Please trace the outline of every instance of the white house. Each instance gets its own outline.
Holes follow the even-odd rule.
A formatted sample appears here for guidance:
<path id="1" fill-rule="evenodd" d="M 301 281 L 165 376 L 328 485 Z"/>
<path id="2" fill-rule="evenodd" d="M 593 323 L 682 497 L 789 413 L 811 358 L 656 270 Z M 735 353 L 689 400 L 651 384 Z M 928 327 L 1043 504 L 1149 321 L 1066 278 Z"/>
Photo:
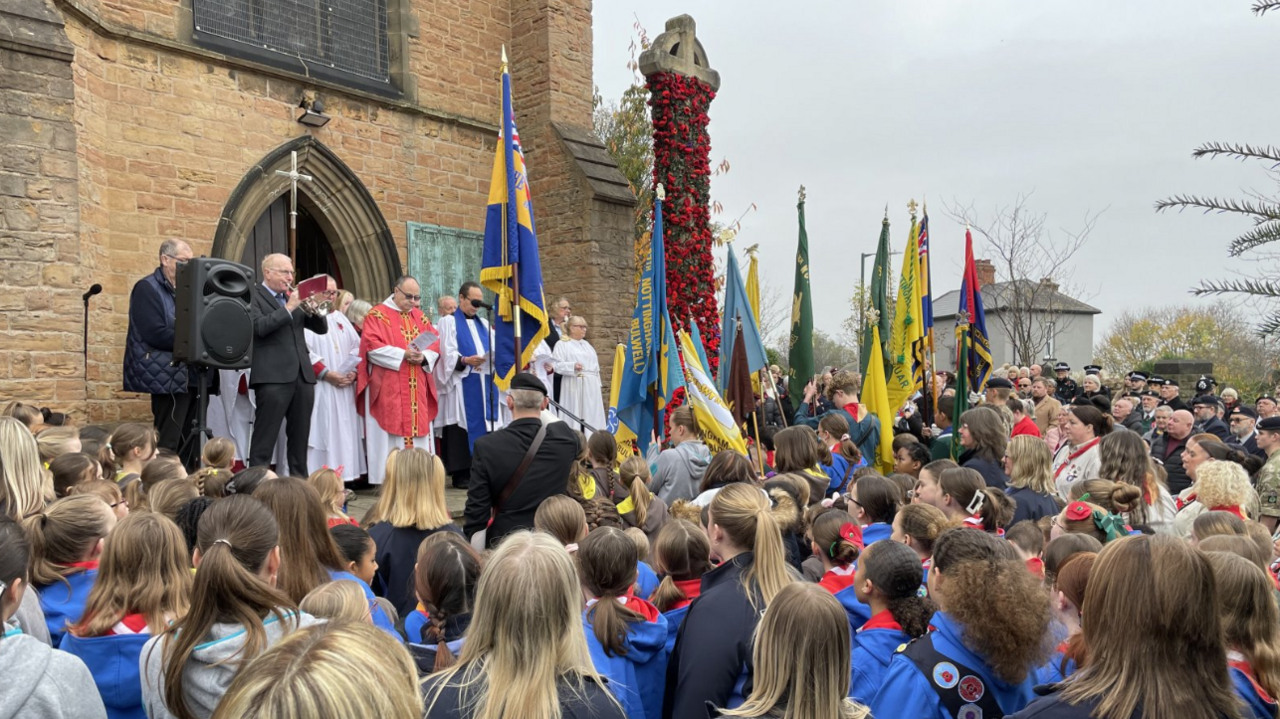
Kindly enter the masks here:
<path id="1" fill-rule="evenodd" d="M 987 260 L 976 260 L 975 264 L 980 282 L 988 336 L 995 366 L 1026 359 L 1028 364 L 1050 358 L 1068 363 L 1076 371 L 1093 361 L 1093 319 L 1101 310 L 1061 293 L 1056 283 L 1049 279 L 995 282 L 994 266 Z M 960 294 L 957 289 L 933 300 L 937 368 L 955 370 L 955 324 Z M 1013 336 L 1032 349 L 1030 358 L 1015 358 Z"/>

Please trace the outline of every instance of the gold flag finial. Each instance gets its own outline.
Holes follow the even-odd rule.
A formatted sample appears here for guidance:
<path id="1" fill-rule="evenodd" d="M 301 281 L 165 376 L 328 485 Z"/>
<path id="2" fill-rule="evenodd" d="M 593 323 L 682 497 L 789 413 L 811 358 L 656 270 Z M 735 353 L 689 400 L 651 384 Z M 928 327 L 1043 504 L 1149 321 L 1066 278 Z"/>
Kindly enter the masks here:
<path id="1" fill-rule="evenodd" d="M 657 200 L 662 201 L 666 200 L 665 186 L 660 182 L 655 189 L 655 196 Z"/>
<path id="2" fill-rule="evenodd" d="M 804 203 L 806 199 L 806 192 L 805 187 L 802 183 L 799 188 L 798 194 L 799 202 Z"/>
<path id="3" fill-rule="evenodd" d="M 501 51 L 501 64 L 504 71 L 505 71 L 508 65 L 508 59 L 506 51 L 505 44 L 503 44 Z"/>
<path id="4" fill-rule="evenodd" d="M 911 216 L 914 218 L 916 216 L 918 204 L 913 198 L 907 203 L 907 207 Z"/>
<path id="5" fill-rule="evenodd" d="M 745 254 L 749 256 L 753 255 L 757 252 L 759 247 L 759 243 L 757 243 L 752 245 L 745 250 Z"/>

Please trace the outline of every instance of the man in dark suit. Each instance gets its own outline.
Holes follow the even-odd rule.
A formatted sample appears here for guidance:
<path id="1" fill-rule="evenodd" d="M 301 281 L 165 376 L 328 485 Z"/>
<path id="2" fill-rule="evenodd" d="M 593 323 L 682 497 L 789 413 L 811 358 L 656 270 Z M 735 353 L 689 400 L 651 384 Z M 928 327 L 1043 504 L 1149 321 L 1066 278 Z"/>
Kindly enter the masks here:
<path id="1" fill-rule="evenodd" d="M 309 314 L 301 308 L 302 301 L 293 285 L 294 271 L 291 259 L 282 253 L 265 256 L 262 266 L 263 283 L 255 288 L 250 308 L 254 329 L 254 342 L 249 386 L 256 391 L 256 412 L 250 443 L 249 466 L 266 466 L 270 464 L 282 421 L 286 423 L 288 468 L 277 468 L 278 474 L 304 477 L 308 475 L 307 452 L 316 378 L 305 341 L 304 328 L 318 334 L 327 334 L 328 326 L 324 317 Z"/>
<path id="2" fill-rule="evenodd" d="M 548 405 L 545 385 L 531 373 L 519 373 L 513 379 L 506 401 L 514 419 L 504 428 L 476 439 L 464 519 L 464 534 L 469 537 L 485 529 L 500 497 L 510 482 L 544 423 L 541 414 Z M 546 424 L 546 433 L 529 466 L 511 495 L 497 510 L 486 536 L 486 546 L 494 547 L 508 534 L 523 529 L 533 529 L 536 509 L 548 497 L 565 494 L 572 465 L 579 452 L 578 434 L 564 422 L 556 420 Z"/>
<path id="3" fill-rule="evenodd" d="M 1259 419 L 1255 408 L 1245 405 L 1236 405 L 1228 417 L 1231 433 L 1227 443 L 1240 447 L 1245 451 L 1256 456 L 1265 461 L 1268 454 L 1258 446 L 1258 432 L 1256 426 Z"/>
<path id="4" fill-rule="evenodd" d="M 1231 431 L 1227 424 L 1217 415 L 1222 408 L 1221 402 L 1216 396 L 1208 395 L 1201 395 L 1192 400 L 1192 410 L 1197 422 L 1197 433 L 1212 433 L 1225 443 L 1231 436 Z"/>
<path id="5" fill-rule="evenodd" d="M 550 330 L 546 341 L 549 350 L 554 351 L 555 346 L 562 336 L 567 336 L 568 332 L 567 322 L 572 312 L 571 304 L 567 297 L 559 297 L 554 310 L 549 317 Z M 553 373 L 553 398 L 558 402 L 560 398 L 562 376 L 558 373 Z"/>

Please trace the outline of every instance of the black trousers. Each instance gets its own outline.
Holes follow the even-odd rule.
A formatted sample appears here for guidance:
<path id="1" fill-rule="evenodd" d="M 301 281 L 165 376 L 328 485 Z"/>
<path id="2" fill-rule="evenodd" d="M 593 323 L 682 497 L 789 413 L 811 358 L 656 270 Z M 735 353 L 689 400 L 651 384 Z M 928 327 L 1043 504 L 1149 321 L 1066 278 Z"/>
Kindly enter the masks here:
<path id="1" fill-rule="evenodd" d="M 151 394 L 151 401 L 154 426 L 158 435 L 158 446 L 176 452 L 188 471 L 193 471 L 199 466 L 200 456 L 200 446 L 199 437 L 193 429 L 199 403 L 196 391 L 186 393 L 170 394 Z"/>
<path id="2" fill-rule="evenodd" d="M 249 466 L 270 466 L 282 422 L 286 422 L 287 458 L 289 468 L 277 468 L 277 474 L 304 478 L 308 476 L 307 455 L 311 417 L 314 401 L 314 384 L 305 383 L 300 377 L 291 383 L 269 383 L 253 385 L 256 397 L 256 409 L 250 444 Z"/>

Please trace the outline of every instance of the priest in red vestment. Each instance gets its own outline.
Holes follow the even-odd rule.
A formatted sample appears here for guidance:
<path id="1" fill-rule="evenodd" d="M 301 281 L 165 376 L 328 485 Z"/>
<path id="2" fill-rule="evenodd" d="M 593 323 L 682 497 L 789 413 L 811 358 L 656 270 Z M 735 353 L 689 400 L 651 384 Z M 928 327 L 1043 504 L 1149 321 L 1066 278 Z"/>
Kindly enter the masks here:
<path id="1" fill-rule="evenodd" d="M 361 337 L 357 392 L 365 420 L 369 483 L 383 483 L 387 457 L 393 448 L 418 447 L 434 453 L 432 423 L 437 413 L 437 394 L 432 368 L 439 356 L 438 333 L 420 310 L 421 294 L 419 283 L 413 277 L 405 276 L 398 281 L 391 297 L 368 312 Z M 414 344 L 421 334 L 431 341 L 423 348 L 421 340 Z"/>

